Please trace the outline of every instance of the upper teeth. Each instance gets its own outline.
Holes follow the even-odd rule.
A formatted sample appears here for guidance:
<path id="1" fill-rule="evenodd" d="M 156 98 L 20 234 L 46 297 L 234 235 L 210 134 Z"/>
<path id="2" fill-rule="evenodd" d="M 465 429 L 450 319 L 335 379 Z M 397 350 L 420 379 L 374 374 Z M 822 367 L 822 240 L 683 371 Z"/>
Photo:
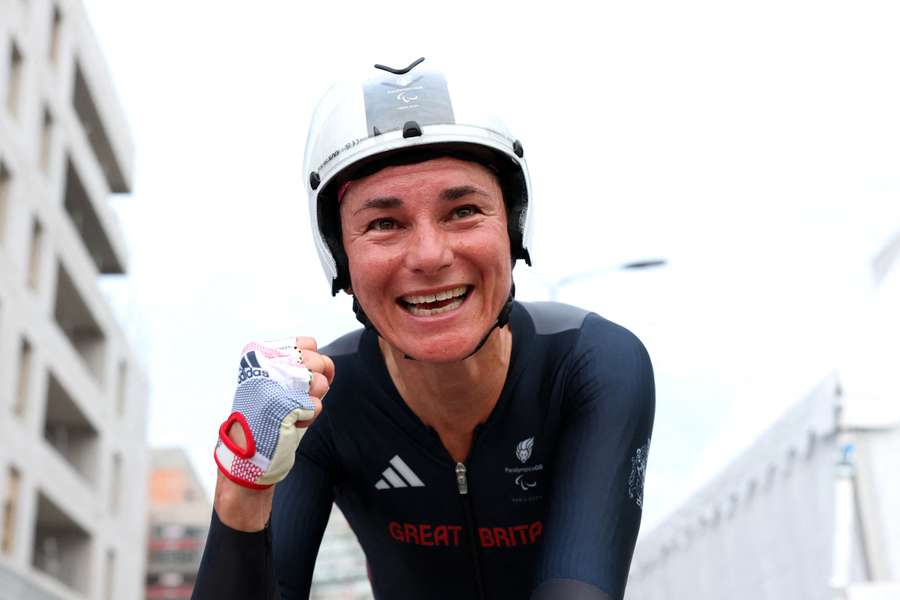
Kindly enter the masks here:
<path id="1" fill-rule="evenodd" d="M 467 291 L 465 285 L 452 289 L 439 292 L 435 294 L 427 295 L 411 295 L 402 297 L 403 301 L 410 304 L 417 304 L 426 303 L 449 299 L 461 296 Z"/>

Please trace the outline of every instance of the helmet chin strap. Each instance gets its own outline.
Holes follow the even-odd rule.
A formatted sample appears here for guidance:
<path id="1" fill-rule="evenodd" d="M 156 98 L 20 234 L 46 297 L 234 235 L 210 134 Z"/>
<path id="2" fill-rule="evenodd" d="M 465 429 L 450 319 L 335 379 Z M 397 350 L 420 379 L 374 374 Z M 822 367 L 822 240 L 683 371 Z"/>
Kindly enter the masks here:
<path id="1" fill-rule="evenodd" d="M 473 351 L 462 360 L 464 360 L 476 354 L 486 343 L 495 328 L 502 328 L 508 324 L 513 302 L 515 291 L 515 284 L 512 283 L 509 295 L 502 308 L 496 320 L 484 335 Z M 363 324 L 366 329 L 369 329 L 376 333 L 379 337 L 383 337 L 371 322 L 354 296 L 353 301 L 353 310 L 358 321 Z M 404 358 L 411 360 L 419 360 L 409 355 L 404 354 Z"/>
<path id="2" fill-rule="evenodd" d="M 515 290 L 514 284 L 512 284 L 510 293 L 501 310 L 494 324 L 490 327 L 474 350 L 464 358 L 469 358 L 478 352 L 486 343 L 495 328 L 501 328 L 507 325 L 513 302 Z"/>

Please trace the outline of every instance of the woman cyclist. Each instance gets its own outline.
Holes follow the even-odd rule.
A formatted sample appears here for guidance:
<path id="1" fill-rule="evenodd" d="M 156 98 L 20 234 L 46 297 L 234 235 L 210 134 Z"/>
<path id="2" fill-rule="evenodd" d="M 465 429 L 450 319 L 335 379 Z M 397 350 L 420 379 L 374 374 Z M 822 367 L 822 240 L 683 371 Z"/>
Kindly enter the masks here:
<path id="1" fill-rule="evenodd" d="M 622 598 L 641 517 L 643 482 L 654 414 L 654 384 L 650 360 L 640 341 L 625 329 L 584 310 L 556 303 L 515 302 L 512 270 L 516 260 L 530 261 L 533 203 L 523 145 L 461 85 L 420 61 L 405 69 L 375 68 L 363 82 L 335 87 L 320 101 L 310 129 L 304 169 L 316 246 L 333 292 L 351 293 L 357 317 L 365 326 L 319 350 L 311 337 L 248 344 L 243 353 L 231 416 L 223 423 L 215 455 L 219 470 L 213 519 L 193 598 L 307 598 L 317 552 L 333 501 L 343 510 L 365 553 L 375 598 L 401 598 L 606 600 Z"/>

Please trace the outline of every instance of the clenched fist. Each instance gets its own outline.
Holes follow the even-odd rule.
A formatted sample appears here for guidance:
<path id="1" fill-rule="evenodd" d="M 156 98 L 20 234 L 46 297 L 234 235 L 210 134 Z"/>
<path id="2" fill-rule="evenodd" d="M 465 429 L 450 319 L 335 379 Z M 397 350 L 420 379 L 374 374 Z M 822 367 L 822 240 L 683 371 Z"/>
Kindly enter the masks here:
<path id="1" fill-rule="evenodd" d="M 224 476 L 242 486 L 253 489 L 265 489 L 284 478 L 293 466 L 295 452 L 305 427 L 311 424 L 321 409 L 321 400 L 327 392 L 334 375 L 334 365 L 330 358 L 317 353 L 316 341 L 311 338 L 299 337 L 269 342 L 251 342 L 244 347 L 237 375 L 237 385 L 230 417 L 221 425 L 215 453 L 216 462 Z"/>

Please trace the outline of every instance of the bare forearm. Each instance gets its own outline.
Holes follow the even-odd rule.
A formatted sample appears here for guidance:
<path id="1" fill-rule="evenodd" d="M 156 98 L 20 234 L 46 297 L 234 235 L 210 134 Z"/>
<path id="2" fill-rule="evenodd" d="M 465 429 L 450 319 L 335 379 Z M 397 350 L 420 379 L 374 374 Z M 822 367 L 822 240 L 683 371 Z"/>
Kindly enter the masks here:
<path id="1" fill-rule="evenodd" d="M 261 490 L 255 490 L 244 487 L 229 480 L 219 471 L 217 478 L 214 505 L 217 514 L 222 523 L 233 529 L 246 532 L 254 532 L 263 530 L 270 517 L 274 492 L 274 486 Z"/>
<path id="2" fill-rule="evenodd" d="M 219 471 L 217 475 L 217 481 L 215 493 L 214 507 L 222 523 L 233 529 L 246 532 L 262 531 L 270 517 L 274 492 L 274 486 L 261 490 L 251 489 L 232 482 Z M 246 439 L 243 431 L 237 424 L 233 424 L 227 434 L 235 444 L 242 448 L 246 448 Z"/>

